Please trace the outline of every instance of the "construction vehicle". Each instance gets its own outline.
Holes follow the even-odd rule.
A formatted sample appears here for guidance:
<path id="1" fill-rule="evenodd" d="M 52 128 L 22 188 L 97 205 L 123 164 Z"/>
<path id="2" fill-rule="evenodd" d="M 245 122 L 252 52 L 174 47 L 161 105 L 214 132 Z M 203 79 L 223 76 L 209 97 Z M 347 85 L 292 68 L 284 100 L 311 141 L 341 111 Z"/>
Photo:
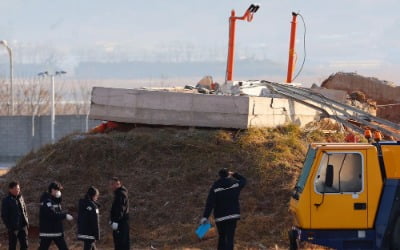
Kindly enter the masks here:
<path id="1" fill-rule="evenodd" d="M 400 162 L 398 158 L 400 154 L 400 141 L 394 141 L 382 142 L 380 132 L 374 132 L 375 142 L 371 143 L 314 143 L 310 145 L 305 159 L 303 168 L 299 177 L 290 201 L 290 212 L 294 215 L 295 224 L 289 232 L 289 236 L 291 249 L 298 249 L 298 242 L 306 242 L 337 249 L 400 249 Z M 371 132 L 367 130 L 365 134 L 368 139 L 372 138 Z"/>
<path id="2" fill-rule="evenodd" d="M 322 117 L 334 119 L 348 129 L 363 133 L 370 143 L 314 143 L 310 145 L 299 177 L 290 201 L 290 212 L 294 215 L 295 223 L 289 234 L 291 249 L 298 249 L 298 242 L 306 242 L 337 249 L 400 249 L 400 159 L 400 125 L 377 117 L 355 107 L 338 101 L 293 84 L 284 84 L 266 81 L 248 81 L 237 83 L 241 90 L 258 86 L 266 87 L 269 91 L 268 95 L 272 97 L 270 107 L 276 109 L 273 99 L 275 94 L 279 97 L 285 97 L 319 111 Z M 391 141 L 382 141 L 381 130 L 384 136 Z"/>
<path id="3" fill-rule="evenodd" d="M 277 94 L 320 111 L 322 117 L 327 117 L 333 119 L 356 132 L 363 132 L 369 143 L 315 143 L 311 144 L 305 158 L 302 170 L 294 189 L 290 202 L 290 212 L 294 215 L 295 223 L 289 232 L 290 248 L 297 249 L 300 242 L 306 242 L 336 249 L 400 249 L 400 159 L 400 125 L 380 118 L 354 107 L 315 93 L 312 90 L 289 84 L 283 84 L 266 81 L 246 83 L 250 86 L 264 86 L 268 88 L 271 94 Z M 390 141 L 382 141 L 381 130 L 386 138 L 390 138 Z M 270 106 L 273 107 L 273 99 Z M 373 134 L 370 129 L 374 130 Z"/>

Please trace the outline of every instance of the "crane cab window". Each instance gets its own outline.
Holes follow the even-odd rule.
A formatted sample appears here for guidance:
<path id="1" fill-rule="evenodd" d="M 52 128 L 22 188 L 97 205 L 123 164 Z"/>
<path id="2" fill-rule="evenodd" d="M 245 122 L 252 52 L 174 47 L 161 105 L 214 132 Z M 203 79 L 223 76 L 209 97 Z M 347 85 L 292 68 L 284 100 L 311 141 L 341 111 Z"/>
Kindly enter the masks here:
<path id="1" fill-rule="evenodd" d="M 347 152 L 340 153 L 324 152 L 323 156 L 318 169 L 318 172 L 315 179 L 315 190 L 319 193 L 358 193 L 362 191 L 363 187 L 363 162 L 361 153 Z"/>

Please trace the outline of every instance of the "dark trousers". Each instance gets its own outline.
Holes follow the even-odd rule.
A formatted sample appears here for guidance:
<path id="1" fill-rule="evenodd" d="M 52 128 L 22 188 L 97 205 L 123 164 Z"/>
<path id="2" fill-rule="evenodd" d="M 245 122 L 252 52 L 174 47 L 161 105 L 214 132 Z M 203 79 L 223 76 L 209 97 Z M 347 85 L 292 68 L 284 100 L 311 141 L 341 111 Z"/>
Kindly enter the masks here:
<path id="1" fill-rule="evenodd" d="M 41 237 L 40 239 L 40 243 L 39 250 L 48 250 L 52 242 L 54 241 L 59 250 L 68 250 L 68 249 L 67 245 L 63 236 L 59 237 Z"/>
<path id="2" fill-rule="evenodd" d="M 219 236 L 218 243 L 218 250 L 233 250 L 234 248 L 234 237 L 236 226 L 237 221 L 238 220 L 234 219 L 232 220 L 228 220 L 220 222 L 217 222 L 216 224 L 218 231 Z"/>
<path id="3" fill-rule="evenodd" d="M 84 240 L 84 250 L 95 250 L 97 249 L 95 244 L 95 240 Z"/>
<path id="4" fill-rule="evenodd" d="M 13 230 L 8 231 L 9 249 L 10 250 L 16 250 L 17 242 L 19 240 L 20 248 L 22 250 L 28 249 L 27 229 L 26 227 L 20 230 L 12 231 Z"/>
<path id="5" fill-rule="evenodd" d="M 127 221 L 123 221 L 125 222 L 120 222 L 118 225 L 118 229 L 113 231 L 113 237 L 115 250 L 129 250 L 130 248 L 129 229 L 129 225 Z"/>

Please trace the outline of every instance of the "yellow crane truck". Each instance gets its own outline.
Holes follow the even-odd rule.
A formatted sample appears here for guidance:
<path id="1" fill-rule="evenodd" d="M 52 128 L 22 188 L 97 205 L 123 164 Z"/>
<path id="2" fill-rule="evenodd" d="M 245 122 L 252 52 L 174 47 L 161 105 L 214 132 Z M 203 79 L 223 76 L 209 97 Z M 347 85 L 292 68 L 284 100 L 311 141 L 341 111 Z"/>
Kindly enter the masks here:
<path id="1" fill-rule="evenodd" d="M 289 232 L 290 249 L 297 249 L 299 242 L 307 242 L 336 249 L 400 249 L 400 141 L 379 141 L 379 135 L 373 143 L 315 143 L 310 145 L 302 170 L 293 192 L 290 203 L 290 211 L 294 217 L 295 224 Z"/>

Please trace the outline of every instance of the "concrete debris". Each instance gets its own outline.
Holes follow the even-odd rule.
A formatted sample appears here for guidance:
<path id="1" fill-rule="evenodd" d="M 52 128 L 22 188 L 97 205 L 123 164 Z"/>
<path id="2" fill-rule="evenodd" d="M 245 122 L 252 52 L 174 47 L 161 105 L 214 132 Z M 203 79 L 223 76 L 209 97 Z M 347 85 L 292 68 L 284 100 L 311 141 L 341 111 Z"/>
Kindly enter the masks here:
<path id="1" fill-rule="evenodd" d="M 361 103 L 365 103 L 367 100 L 366 96 L 363 92 L 359 91 L 354 91 L 349 94 L 351 100 L 355 100 L 361 102 Z"/>
<path id="2" fill-rule="evenodd" d="M 210 94 L 210 90 L 206 88 L 198 87 L 197 89 L 199 93 L 204 94 Z"/>
<path id="3" fill-rule="evenodd" d="M 320 94 L 331 99 L 344 103 L 346 103 L 347 97 L 347 92 L 342 90 L 330 89 L 322 88 L 313 86 L 315 87 L 310 89 L 315 93 Z"/>
<path id="4" fill-rule="evenodd" d="M 196 85 L 196 87 L 190 86 L 191 85 L 187 85 L 183 88 L 186 90 L 198 91 L 197 92 L 197 93 L 204 94 L 211 94 L 215 92 L 215 91 L 209 89 L 204 87 L 199 86 L 201 85 Z"/>
<path id="5" fill-rule="evenodd" d="M 183 88 L 186 90 L 198 91 L 197 92 L 197 93 L 204 94 L 215 94 L 217 90 L 218 90 L 220 86 L 218 83 L 214 83 L 212 77 L 210 76 L 204 76 L 196 85 L 196 86 L 187 85 Z"/>
<path id="6" fill-rule="evenodd" d="M 214 85 L 213 78 L 210 76 L 206 76 L 204 77 L 197 83 L 196 88 L 204 88 L 210 90 L 214 89 L 213 88 L 213 83 Z"/>
<path id="7" fill-rule="evenodd" d="M 340 102 L 344 104 L 350 105 L 356 107 L 373 115 L 376 115 L 376 104 L 374 101 L 367 99 L 364 93 L 360 91 L 355 91 L 348 93 L 347 91 L 338 89 L 332 89 L 321 87 L 315 85 L 310 89 L 314 92 L 325 96 L 329 98 Z"/>
<path id="8" fill-rule="evenodd" d="M 330 132 L 334 133 L 335 132 L 342 131 L 342 127 L 340 123 L 339 124 L 336 120 L 329 118 L 324 118 L 317 121 L 315 121 L 311 122 L 304 127 L 304 128 L 306 131 L 310 131 L 319 130 L 326 133 Z"/>
<path id="9" fill-rule="evenodd" d="M 395 122 L 400 122 L 400 86 L 398 86 L 392 82 L 390 82 L 371 77 L 366 77 L 353 73 L 348 73 L 340 72 L 330 76 L 326 80 L 322 82 L 321 87 L 327 89 L 344 90 L 350 95 L 349 102 L 373 114 L 374 112 L 379 117 Z"/>
<path id="10" fill-rule="evenodd" d="M 248 81 L 234 81 L 228 82 L 220 86 L 217 92 L 217 93 L 222 95 L 243 96 L 256 96 L 271 97 L 272 95 L 270 91 L 266 86 L 262 86 L 261 81 L 257 80 L 252 80 Z"/>

